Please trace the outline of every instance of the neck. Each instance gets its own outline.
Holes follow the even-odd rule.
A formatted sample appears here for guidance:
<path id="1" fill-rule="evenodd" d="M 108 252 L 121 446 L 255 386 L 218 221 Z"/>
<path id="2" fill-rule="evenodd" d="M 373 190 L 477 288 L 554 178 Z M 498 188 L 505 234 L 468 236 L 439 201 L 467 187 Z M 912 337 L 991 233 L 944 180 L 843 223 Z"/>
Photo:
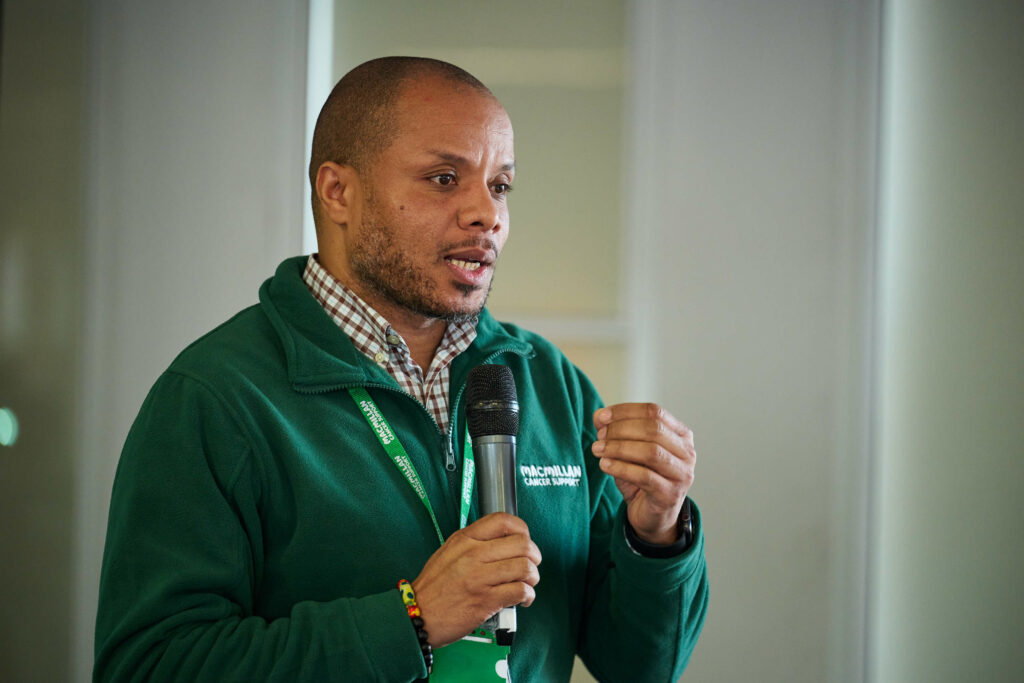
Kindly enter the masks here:
<path id="1" fill-rule="evenodd" d="M 388 322 L 393 330 L 401 335 L 408 347 L 412 360 L 426 373 L 447 328 L 447 322 L 443 319 L 425 316 L 411 311 L 367 288 L 346 283 L 346 285 Z"/>
<path id="2" fill-rule="evenodd" d="M 412 359 L 423 371 L 425 375 L 430 365 L 447 328 L 447 323 L 443 320 L 436 318 L 427 318 L 394 306 L 380 306 L 376 303 L 370 303 L 391 325 L 394 330 L 400 334 L 408 346 Z"/>
<path id="3" fill-rule="evenodd" d="M 366 286 L 353 276 L 345 262 L 331 257 L 337 251 L 322 248 L 318 256 L 318 261 L 333 277 L 350 289 L 384 318 L 405 341 L 409 349 L 411 358 L 426 373 L 447 328 L 447 324 L 443 319 L 429 317 L 414 313 L 395 303 Z"/>

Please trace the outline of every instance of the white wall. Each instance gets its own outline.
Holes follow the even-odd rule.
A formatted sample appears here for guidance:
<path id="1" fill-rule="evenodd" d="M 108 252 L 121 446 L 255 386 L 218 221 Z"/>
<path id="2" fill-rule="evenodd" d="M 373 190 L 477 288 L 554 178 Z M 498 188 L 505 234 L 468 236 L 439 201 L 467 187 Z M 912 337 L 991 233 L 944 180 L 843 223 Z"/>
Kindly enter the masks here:
<path id="1" fill-rule="evenodd" d="M 1024 671 L 1024 589 L 1022 585 L 1024 485 L 1024 194 L 1024 6 L 1019 2 L 934 2 L 894 0 L 886 8 L 883 296 L 877 537 L 873 629 L 872 679 L 881 683 L 909 681 L 1019 681 Z"/>
<path id="2" fill-rule="evenodd" d="M 187 343 L 255 300 L 258 287 L 283 257 L 299 253 L 301 240 L 305 90 L 306 3 L 201 2 L 119 2 L 111 0 L 91 3 L 90 110 L 88 119 L 86 280 L 83 295 L 85 322 L 77 514 L 77 596 L 74 663 L 77 679 L 85 681 L 91 668 L 93 621 L 110 486 L 123 439 L 152 381 Z"/>
<path id="3" fill-rule="evenodd" d="M 662 0 L 636 3 L 631 234 L 637 242 L 636 301 L 649 303 L 640 316 L 649 351 L 635 362 L 658 372 L 657 397 L 694 428 L 699 458 L 693 495 L 704 513 L 711 591 L 709 619 L 684 681 L 808 682 L 859 680 L 863 670 L 865 545 L 869 420 L 874 131 L 877 3 L 797 0 L 728 2 Z"/>

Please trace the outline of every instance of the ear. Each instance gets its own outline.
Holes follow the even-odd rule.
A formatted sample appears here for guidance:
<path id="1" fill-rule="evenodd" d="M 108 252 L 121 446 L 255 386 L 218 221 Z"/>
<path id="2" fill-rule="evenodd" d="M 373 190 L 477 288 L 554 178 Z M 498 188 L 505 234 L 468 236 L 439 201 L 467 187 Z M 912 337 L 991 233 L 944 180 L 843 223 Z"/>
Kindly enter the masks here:
<path id="1" fill-rule="evenodd" d="M 317 171 L 315 187 L 320 203 L 321 213 L 334 224 L 342 225 L 357 222 L 359 218 L 359 208 L 360 186 L 358 175 L 353 167 L 332 162 L 324 162 Z"/>

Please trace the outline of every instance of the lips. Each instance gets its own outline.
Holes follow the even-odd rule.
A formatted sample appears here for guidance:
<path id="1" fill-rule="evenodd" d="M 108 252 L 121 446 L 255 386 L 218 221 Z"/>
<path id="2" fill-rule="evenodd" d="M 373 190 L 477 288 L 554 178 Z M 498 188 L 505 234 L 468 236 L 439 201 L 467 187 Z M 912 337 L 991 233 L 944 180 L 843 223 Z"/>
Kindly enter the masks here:
<path id="1" fill-rule="evenodd" d="M 478 270 L 483 264 L 477 261 L 465 260 L 452 258 L 448 258 L 447 261 L 451 264 L 463 270 L 472 271 Z"/>
<path id="2" fill-rule="evenodd" d="M 473 247 L 460 249 L 449 253 L 444 256 L 445 261 L 458 280 L 468 284 L 479 284 L 486 276 L 494 261 L 493 251 L 482 248 Z"/>
<path id="3" fill-rule="evenodd" d="M 472 268 L 475 269 L 481 266 L 489 266 L 494 262 L 493 251 L 488 249 L 476 247 L 471 248 L 465 248 L 447 253 L 444 257 L 445 260 L 456 265 L 465 264 L 477 264 Z"/>

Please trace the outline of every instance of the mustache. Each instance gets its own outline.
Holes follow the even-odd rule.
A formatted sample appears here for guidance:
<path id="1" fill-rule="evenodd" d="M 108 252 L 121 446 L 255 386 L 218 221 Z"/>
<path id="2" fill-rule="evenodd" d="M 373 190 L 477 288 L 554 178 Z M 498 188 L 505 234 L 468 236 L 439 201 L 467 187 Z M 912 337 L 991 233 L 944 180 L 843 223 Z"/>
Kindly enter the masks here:
<path id="1" fill-rule="evenodd" d="M 443 254 L 462 249 L 480 249 L 488 251 L 494 254 L 495 258 L 499 255 L 500 251 L 496 243 L 489 238 L 477 239 L 471 239 L 460 242 L 454 242 L 441 245 L 439 253 Z"/>

